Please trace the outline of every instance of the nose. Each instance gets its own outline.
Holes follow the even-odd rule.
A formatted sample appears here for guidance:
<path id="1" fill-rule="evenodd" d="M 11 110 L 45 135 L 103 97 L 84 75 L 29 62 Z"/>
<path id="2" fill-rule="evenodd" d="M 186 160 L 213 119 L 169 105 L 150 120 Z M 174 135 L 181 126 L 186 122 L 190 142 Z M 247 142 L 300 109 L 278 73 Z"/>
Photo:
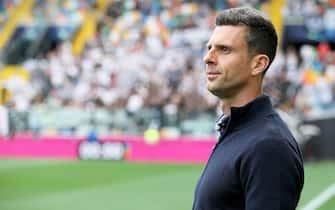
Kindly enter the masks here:
<path id="1" fill-rule="evenodd" d="M 208 65 L 211 64 L 216 64 L 217 60 L 215 51 L 213 49 L 209 49 L 211 50 L 208 50 L 203 58 L 203 62 Z"/>

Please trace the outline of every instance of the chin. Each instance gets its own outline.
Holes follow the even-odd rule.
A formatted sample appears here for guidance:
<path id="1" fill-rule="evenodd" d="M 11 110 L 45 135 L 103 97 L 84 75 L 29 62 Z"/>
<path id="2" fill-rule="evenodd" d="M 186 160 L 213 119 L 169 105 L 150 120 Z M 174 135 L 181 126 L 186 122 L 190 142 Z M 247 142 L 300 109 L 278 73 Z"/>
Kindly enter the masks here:
<path id="1" fill-rule="evenodd" d="M 208 84 L 207 86 L 207 90 L 211 93 L 219 98 L 226 98 L 229 94 L 230 91 L 221 87 L 213 86 L 212 86 Z"/>
<path id="2" fill-rule="evenodd" d="M 220 95 L 221 91 L 219 89 L 208 86 L 207 85 L 207 90 L 210 92 L 214 95 L 218 97 L 220 97 L 221 93 Z"/>

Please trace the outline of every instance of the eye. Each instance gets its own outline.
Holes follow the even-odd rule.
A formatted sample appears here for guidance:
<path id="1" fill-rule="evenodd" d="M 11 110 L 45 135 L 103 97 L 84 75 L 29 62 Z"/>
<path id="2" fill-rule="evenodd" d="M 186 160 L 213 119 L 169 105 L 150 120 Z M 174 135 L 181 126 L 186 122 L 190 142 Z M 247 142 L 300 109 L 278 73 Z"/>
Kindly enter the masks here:
<path id="1" fill-rule="evenodd" d="M 220 46 L 219 49 L 221 51 L 224 53 L 230 53 L 231 52 L 231 48 L 226 46 Z"/>

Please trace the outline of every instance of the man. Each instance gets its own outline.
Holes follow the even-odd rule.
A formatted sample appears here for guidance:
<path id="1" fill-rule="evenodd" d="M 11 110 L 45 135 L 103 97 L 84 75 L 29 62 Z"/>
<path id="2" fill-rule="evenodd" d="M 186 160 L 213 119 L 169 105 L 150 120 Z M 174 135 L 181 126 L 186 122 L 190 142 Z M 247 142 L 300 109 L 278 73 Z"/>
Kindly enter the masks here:
<path id="1" fill-rule="evenodd" d="M 206 64 L 207 82 L 207 89 L 219 98 L 223 114 L 217 122 L 220 135 L 206 166 L 197 184 L 193 206 L 193 210 L 294 210 L 299 200 L 304 181 L 303 162 L 301 153 L 294 138 L 285 124 L 274 110 L 268 97 L 262 94 L 262 80 L 265 73 L 275 56 L 277 45 L 277 37 L 273 24 L 257 11 L 251 8 L 234 8 L 221 12 L 216 19 L 216 26 L 207 46 L 208 50 L 204 58 Z"/>

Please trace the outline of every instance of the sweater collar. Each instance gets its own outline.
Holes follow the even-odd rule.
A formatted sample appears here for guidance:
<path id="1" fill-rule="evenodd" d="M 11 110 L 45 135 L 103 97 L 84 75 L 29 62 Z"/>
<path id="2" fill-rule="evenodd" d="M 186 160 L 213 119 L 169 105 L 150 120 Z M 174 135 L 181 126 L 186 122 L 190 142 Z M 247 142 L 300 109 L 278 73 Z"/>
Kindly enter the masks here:
<path id="1" fill-rule="evenodd" d="M 267 95 L 262 95 L 257 97 L 253 100 L 247 104 L 241 107 L 231 107 L 231 113 L 230 118 L 229 127 L 234 127 L 232 128 L 238 127 L 255 119 L 258 119 L 274 113 L 276 113 L 275 112 L 272 106 L 270 99 Z"/>

